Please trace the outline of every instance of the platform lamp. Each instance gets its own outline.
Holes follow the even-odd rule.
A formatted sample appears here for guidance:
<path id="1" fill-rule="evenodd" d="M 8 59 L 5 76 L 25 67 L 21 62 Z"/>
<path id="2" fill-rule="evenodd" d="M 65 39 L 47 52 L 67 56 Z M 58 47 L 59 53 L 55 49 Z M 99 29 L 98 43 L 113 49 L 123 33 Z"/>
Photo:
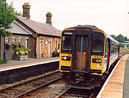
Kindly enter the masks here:
<path id="1" fill-rule="evenodd" d="M 5 39 L 5 35 L 4 38 L 4 58 L 2 59 L 6 59 L 6 52 Z M 3 11 L 6 11 L 6 0 L 1 0 L 5 2 L 5 10 Z M 6 24 L 6 12 L 5 14 L 5 17 L 4 18 Z M 5 31 L 6 33 L 6 28 Z"/>

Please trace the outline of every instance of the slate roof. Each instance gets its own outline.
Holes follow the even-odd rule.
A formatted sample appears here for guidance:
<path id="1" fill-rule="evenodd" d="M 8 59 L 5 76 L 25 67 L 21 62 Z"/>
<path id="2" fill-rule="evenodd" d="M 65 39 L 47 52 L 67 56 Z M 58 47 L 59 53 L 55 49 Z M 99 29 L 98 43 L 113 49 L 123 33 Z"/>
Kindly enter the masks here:
<path id="1" fill-rule="evenodd" d="M 48 24 L 43 23 L 34 21 L 35 20 L 31 20 L 24 17 L 18 16 L 17 17 L 18 21 L 19 20 L 30 28 L 35 32 L 38 34 L 40 34 L 52 36 L 56 36 L 60 37 L 61 35 L 60 36 L 60 31 L 58 30 L 54 27 Z"/>
<path id="2" fill-rule="evenodd" d="M 13 34 L 18 34 L 31 35 L 32 33 L 27 30 L 22 26 L 15 21 L 13 21 L 11 25 L 13 27 L 7 30 L 7 31 L 11 32 L 12 34 L 15 33 Z"/>

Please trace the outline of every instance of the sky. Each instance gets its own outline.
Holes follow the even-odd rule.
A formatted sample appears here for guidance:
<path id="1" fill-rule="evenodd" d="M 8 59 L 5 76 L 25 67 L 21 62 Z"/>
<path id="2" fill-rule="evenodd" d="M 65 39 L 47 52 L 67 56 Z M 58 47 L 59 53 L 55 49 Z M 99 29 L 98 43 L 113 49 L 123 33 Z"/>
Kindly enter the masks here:
<path id="1" fill-rule="evenodd" d="M 10 4 L 12 1 L 14 9 L 17 11 L 22 13 L 22 6 L 24 3 L 25 2 L 29 2 L 30 6 L 31 4 L 30 15 L 30 19 L 40 22 L 46 23 L 46 14 L 47 12 L 51 12 L 52 14 L 52 25 L 57 28 L 57 29 L 62 30 L 65 28 L 74 26 L 79 25 L 94 25 L 103 30 L 108 34 L 110 35 L 114 34 L 115 35 L 121 34 L 128 37 L 129 39 L 129 13 L 128 15 L 129 9 L 129 0 L 7 0 L 7 4 L 8 2 Z"/>

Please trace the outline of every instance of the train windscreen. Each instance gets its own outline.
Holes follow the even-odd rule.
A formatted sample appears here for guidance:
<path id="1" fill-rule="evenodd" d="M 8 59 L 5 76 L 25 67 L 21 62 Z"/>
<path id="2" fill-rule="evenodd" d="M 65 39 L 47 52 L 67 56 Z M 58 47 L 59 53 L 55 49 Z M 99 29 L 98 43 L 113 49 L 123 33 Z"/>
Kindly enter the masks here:
<path id="1" fill-rule="evenodd" d="M 104 47 L 104 34 L 100 32 L 94 32 L 93 37 L 92 51 L 93 54 L 99 54 L 103 55 Z"/>
<path id="2" fill-rule="evenodd" d="M 71 52 L 72 48 L 72 32 L 63 32 L 62 35 L 62 46 L 61 51 L 64 52 Z"/>

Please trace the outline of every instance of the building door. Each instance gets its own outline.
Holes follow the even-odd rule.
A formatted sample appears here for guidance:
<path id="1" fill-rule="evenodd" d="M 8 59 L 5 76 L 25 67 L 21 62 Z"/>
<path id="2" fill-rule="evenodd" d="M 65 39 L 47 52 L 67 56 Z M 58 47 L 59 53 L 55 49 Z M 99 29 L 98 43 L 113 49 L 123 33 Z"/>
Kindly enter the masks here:
<path id="1" fill-rule="evenodd" d="M 85 52 L 87 52 L 87 48 L 88 40 L 87 41 L 88 37 L 89 36 L 81 36 L 83 35 L 75 37 L 77 38 L 76 43 L 76 47 L 75 52 L 76 50 L 76 61 L 75 59 L 76 63 L 75 62 L 76 67 L 75 70 L 80 71 L 85 71 L 86 67 L 86 57 L 87 53 Z"/>
<path id="2" fill-rule="evenodd" d="M 43 48 L 44 41 L 42 40 L 40 40 L 40 56 L 41 58 L 44 57 L 44 53 Z"/>
<path id="3" fill-rule="evenodd" d="M 51 42 L 49 42 L 48 45 L 48 57 L 51 57 Z"/>

